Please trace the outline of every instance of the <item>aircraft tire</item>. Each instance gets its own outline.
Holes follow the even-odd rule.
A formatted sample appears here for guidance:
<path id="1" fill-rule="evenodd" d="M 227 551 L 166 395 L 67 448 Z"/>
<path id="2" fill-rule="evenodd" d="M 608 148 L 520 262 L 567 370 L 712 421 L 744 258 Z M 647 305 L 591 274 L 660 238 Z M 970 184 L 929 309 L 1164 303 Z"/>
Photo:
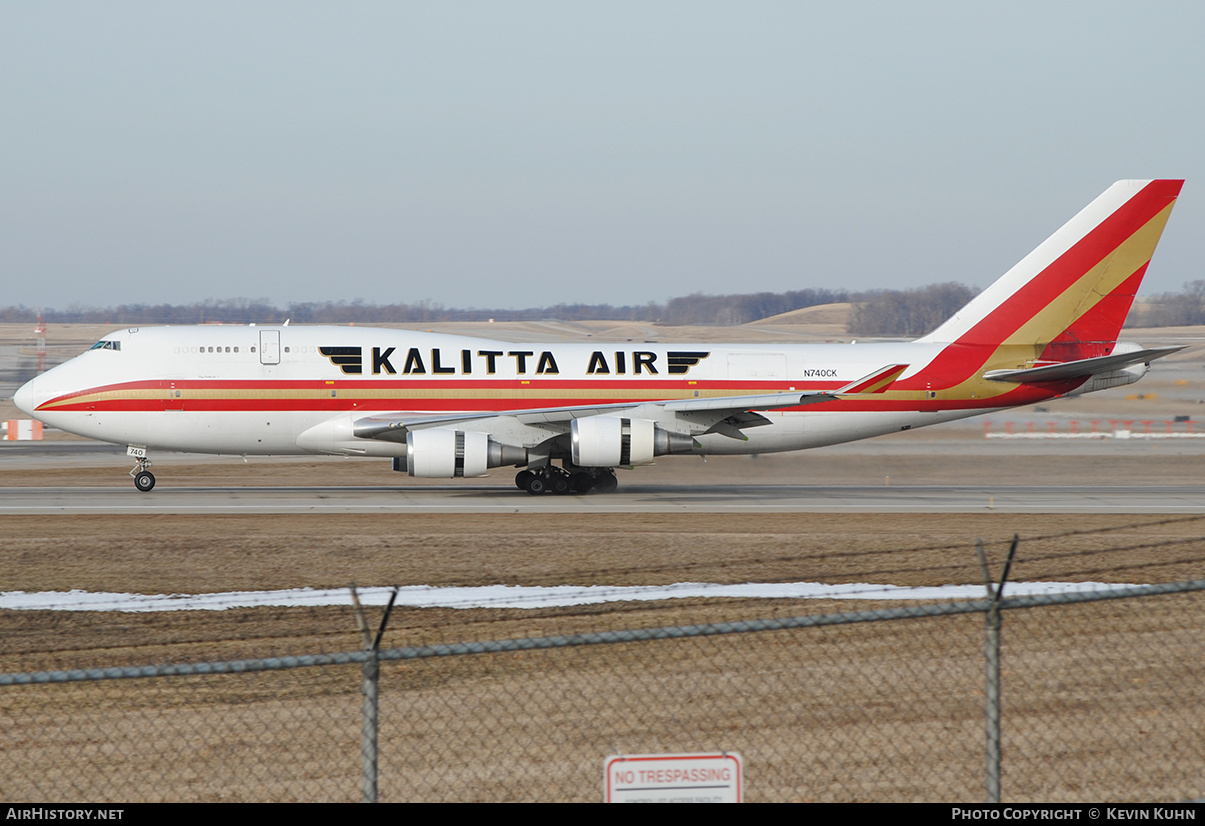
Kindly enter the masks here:
<path id="1" fill-rule="evenodd" d="M 564 474 L 558 474 L 550 480 L 550 488 L 552 492 L 558 495 L 563 495 L 569 493 L 572 489 L 570 477 Z"/>
<path id="2" fill-rule="evenodd" d="M 541 495 L 548 490 L 548 484 L 540 475 L 532 474 L 531 478 L 527 480 L 526 489 L 529 494 L 534 495 Z"/>
<path id="3" fill-rule="evenodd" d="M 612 493 L 617 489 L 618 485 L 617 479 L 613 473 L 609 472 L 600 475 L 595 481 L 595 488 L 601 492 L 606 493 Z"/>
<path id="4" fill-rule="evenodd" d="M 527 490 L 529 480 L 536 475 L 532 471 L 524 469 L 518 472 L 515 478 L 515 485 L 521 490 Z"/>
<path id="5" fill-rule="evenodd" d="M 154 488 L 156 480 L 152 473 L 148 471 L 142 471 L 134 476 L 134 484 L 137 489 L 142 492 L 149 492 Z"/>
<path id="6" fill-rule="evenodd" d="M 571 475 L 571 482 L 572 488 L 575 493 L 583 494 L 588 492 L 595 484 L 595 478 L 588 473 L 584 472 L 577 472 Z"/>

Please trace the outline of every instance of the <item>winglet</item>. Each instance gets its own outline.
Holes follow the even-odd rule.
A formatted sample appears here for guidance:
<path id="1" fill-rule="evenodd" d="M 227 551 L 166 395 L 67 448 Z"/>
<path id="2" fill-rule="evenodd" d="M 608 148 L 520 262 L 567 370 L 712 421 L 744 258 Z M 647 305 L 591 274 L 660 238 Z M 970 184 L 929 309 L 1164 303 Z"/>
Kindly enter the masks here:
<path id="1" fill-rule="evenodd" d="M 896 364 L 884 367 L 835 391 L 834 395 L 881 393 L 886 391 L 910 365 L 906 364 Z"/>

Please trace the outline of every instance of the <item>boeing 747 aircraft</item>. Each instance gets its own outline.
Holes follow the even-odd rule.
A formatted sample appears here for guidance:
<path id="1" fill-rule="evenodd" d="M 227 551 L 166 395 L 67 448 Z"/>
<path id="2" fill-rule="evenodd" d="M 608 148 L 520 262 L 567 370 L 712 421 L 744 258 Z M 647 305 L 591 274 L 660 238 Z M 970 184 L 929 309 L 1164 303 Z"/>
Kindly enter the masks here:
<path id="1" fill-rule="evenodd" d="M 225 454 L 324 454 L 392 458 L 394 468 L 418 477 L 479 477 L 492 468 L 517 467 L 516 485 L 532 494 L 615 490 L 615 471 L 670 454 L 744 454 L 799 450 L 851 441 L 1136 382 L 1153 361 L 1180 348 L 1149 349 L 1116 340 L 1182 185 L 1182 180 L 1128 181 L 1116 183 L 930 335 L 911 342 L 806 345 L 688 344 L 513 344 L 468 337 L 363 327 L 218 326 L 133 328 L 108 335 L 88 351 L 23 385 L 14 398 L 18 407 L 49 426 L 128 447 L 136 489 L 149 492 L 155 484 L 149 453 L 156 450 Z"/>

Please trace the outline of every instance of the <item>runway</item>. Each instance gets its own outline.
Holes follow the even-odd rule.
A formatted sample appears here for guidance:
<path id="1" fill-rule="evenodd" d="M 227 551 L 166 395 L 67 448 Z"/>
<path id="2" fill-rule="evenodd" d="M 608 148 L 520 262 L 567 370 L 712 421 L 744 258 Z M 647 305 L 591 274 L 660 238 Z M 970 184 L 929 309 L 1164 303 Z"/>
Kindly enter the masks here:
<path id="1" fill-rule="evenodd" d="M 731 485 L 652 485 L 624 487 L 617 493 L 579 496 L 532 495 L 498 485 L 263 487 L 159 487 L 146 495 L 124 485 L 107 487 L 11 487 L 0 490 L 0 514 L 131 514 L 438 513 L 852 513 L 1122 513 L 1205 513 L 1205 489 L 1199 486 L 1018 486 L 835 486 L 735 484 Z"/>

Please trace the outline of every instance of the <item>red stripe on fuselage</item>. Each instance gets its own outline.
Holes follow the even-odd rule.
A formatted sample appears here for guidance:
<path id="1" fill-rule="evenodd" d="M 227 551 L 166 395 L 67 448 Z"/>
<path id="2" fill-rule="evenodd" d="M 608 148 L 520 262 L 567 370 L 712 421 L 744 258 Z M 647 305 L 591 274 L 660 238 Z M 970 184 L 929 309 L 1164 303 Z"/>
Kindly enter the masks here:
<path id="1" fill-rule="evenodd" d="M 149 411 L 174 410 L 213 411 L 314 410 L 318 411 L 423 409 L 440 410 L 507 410 L 588 405 L 650 402 L 693 397 L 694 392 L 735 396 L 788 391 L 791 386 L 788 382 L 744 381 L 694 381 L 688 386 L 679 381 L 653 380 L 631 380 L 501 379 L 493 380 L 449 378 L 409 380 L 197 380 L 151 380 L 105 385 L 65 394 L 40 405 L 38 409 L 50 413 L 64 411 Z M 414 395 L 442 391 L 458 394 L 480 392 L 482 397 L 462 396 L 418 398 Z M 841 381 L 810 382 L 808 390 L 832 390 L 842 385 Z M 305 398 L 281 398 L 279 394 L 300 391 L 318 394 Z M 227 393 L 216 397 L 197 397 L 193 393 Z M 402 391 L 401 397 L 372 394 Z M 618 391 L 621 395 L 588 395 Z M 128 394 L 144 394 L 130 399 Z"/>
<path id="2" fill-rule="evenodd" d="M 567 380 L 539 381 L 521 385 L 515 380 L 461 382 L 449 379 L 414 382 L 357 380 L 332 384 L 324 380 L 285 380 L 269 382 L 172 381 L 173 388 L 185 393 L 196 390 L 265 393 L 263 397 L 242 398 L 235 396 L 213 398 L 171 397 L 160 380 L 102 386 L 62 396 L 39 407 L 48 412 L 90 411 L 95 412 L 244 412 L 305 411 L 337 413 L 343 411 L 505 412 L 513 410 L 654 402 L 686 397 L 695 390 L 734 396 L 786 390 L 782 382 L 697 383 L 687 388 L 670 382 L 626 383 L 618 381 L 575 383 Z M 1036 388 L 1024 386 L 1010 389 L 998 396 L 967 399 L 883 399 L 851 398 L 781 409 L 819 411 L 929 411 L 988 408 L 1037 402 L 1065 392 L 1083 382 L 1079 380 Z M 522 390 L 532 394 L 521 397 L 476 397 L 415 398 L 338 396 L 338 392 L 376 389 L 437 390 Z M 556 396 L 556 390 L 586 391 L 607 389 L 629 391 L 632 396 Z M 336 391 L 335 397 L 279 398 L 273 394 L 286 390 Z M 116 394 L 153 389 L 155 397 L 91 399 L 97 394 Z M 809 389 L 836 389 L 842 382 L 827 382 Z M 79 399 L 77 403 L 63 403 L 72 398 Z"/>

